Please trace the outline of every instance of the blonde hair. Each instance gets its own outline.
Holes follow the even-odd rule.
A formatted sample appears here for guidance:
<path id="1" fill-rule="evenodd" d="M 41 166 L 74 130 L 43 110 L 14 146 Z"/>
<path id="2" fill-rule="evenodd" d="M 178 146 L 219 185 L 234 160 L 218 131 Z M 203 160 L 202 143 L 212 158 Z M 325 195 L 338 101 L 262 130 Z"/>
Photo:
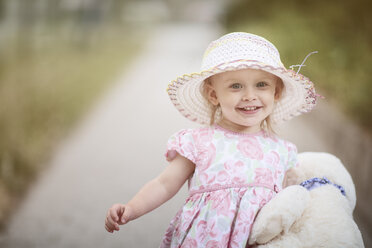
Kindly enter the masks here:
<path id="1" fill-rule="evenodd" d="M 202 94 L 208 103 L 209 108 L 211 113 L 210 118 L 210 125 L 214 124 L 216 120 L 216 116 L 218 109 L 219 111 L 220 106 L 218 104 L 217 106 L 211 103 L 208 96 L 209 91 L 208 87 L 212 85 L 211 79 L 212 76 L 205 79 L 202 84 Z M 261 128 L 266 130 L 271 133 L 275 134 L 276 133 L 273 128 L 272 125 L 271 119 L 269 114 L 269 116 L 264 119 L 261 124 Z M 277 76 L 277 81 L 275 90 L 275 94 L 278 98 L 276 99 L 280 99 L 282 95 L 284 88 L 284 84 L 282 80 L 278 77 Z"/>

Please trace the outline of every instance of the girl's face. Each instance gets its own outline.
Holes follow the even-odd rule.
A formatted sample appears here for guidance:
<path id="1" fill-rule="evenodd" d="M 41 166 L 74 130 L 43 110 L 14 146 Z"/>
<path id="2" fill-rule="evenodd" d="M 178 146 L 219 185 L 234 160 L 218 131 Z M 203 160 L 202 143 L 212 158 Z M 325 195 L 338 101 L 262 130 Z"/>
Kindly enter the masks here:
<path id="1" fill-rule="evenodd" d="M 277 84 L 281 83 L 280 79 L 276 76 L 270 73 L 261 70 L 249 69 L 225 72 L 215 75 L 210 78 L 210 83 L 207 87 L 207 95 L 210 102 L 216 106 L 220 105 L 222 112 L 222 118 L 219 125 L 234 131 L 240 132 L 253 133 L 261 130 L 261 123 L 273 112 L 275 101 L 280 98 L 281 91 Z"/>

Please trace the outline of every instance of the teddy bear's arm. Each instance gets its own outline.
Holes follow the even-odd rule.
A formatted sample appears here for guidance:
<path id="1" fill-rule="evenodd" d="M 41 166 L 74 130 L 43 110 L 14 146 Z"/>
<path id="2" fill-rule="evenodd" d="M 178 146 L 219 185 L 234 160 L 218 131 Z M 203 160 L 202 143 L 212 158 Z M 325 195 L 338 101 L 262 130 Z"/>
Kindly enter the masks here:
<path id="1" fill-rule="evenodd" d="M 297 185 L 293 185 L 286 188 L 280 192 L 269 202 L 262 208 L 255 219 L 249 239 L 249 244 L 265 244 L 283 232 L 287 232 L 296 219 L 300 217 L 310 200 L 309 192 L 301 186 Z"/>

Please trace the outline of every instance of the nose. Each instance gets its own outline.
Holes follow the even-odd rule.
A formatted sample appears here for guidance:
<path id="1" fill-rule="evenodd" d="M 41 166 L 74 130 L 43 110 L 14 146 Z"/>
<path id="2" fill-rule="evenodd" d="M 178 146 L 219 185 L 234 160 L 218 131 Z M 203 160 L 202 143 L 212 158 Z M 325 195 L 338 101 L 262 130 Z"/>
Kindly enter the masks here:
<path id="1" fill-rule="evenodd" d="M 242 101 L 251 101 L 256 100 L 256 95 L 254 91 L 255 90 L 249 89 L 248 89 L 244 91 L 244 95 L 242 97 Z"/>

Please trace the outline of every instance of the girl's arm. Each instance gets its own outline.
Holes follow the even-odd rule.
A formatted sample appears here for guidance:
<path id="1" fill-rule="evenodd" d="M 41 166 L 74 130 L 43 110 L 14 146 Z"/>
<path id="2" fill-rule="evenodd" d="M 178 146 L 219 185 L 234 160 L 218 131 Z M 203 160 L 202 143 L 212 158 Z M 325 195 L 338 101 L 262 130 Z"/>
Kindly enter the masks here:
<path id="1" fill-rule="evenodd" d="M 105 225 L 106 231 L 112 232 L 115 230 L 119 230 L 119 226 L 137 218 L 155 209 L 174 196 L 179 190 L 185 182 L 192 174 L 194 172 L 195 166 L 191 161 L 177 154 L 177 156 L 173 159 L 162 173 L 157 177 L 145 184 L 137 194 L 126 204 L 114 204 L 109 210 L 106 217 Z"/>

